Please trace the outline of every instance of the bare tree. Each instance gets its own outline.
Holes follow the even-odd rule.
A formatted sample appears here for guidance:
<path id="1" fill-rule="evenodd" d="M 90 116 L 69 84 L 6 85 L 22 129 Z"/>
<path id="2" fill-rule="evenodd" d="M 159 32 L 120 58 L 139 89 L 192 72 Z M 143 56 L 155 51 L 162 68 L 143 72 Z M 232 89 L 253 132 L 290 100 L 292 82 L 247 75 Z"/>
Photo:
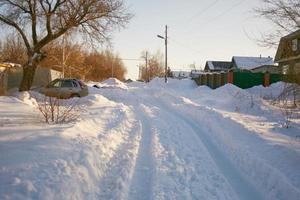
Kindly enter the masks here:
<path id="1" fill-rule="evenodd" d="M 37 0 L 0 0 L 0 25 L 10 27 L 20 35 L 26 48 L 27 57 L 27 61 L 23 66 L 23 78 L 19 90 L 24 91 L 29 90 L 32 84 L 36 68 L 46 55 L 43 53 L 43 49 L 46 45 L 55 40 L 64 34 L 69 31 L 75 31 L 91 39 L 91 41 L 98 41 L 102 42 L 108 39 L 108 33 L 114 28 L 124 26 L 132 16 L 126 12 L 124 4 L 122 0 Z"/>
<path id="2" fill-rule="evenodd" d="M 147 64 L 147 70 L 144 63 L 139 65 L 141 70 L 141 79 L 145 81 L 149 81 L 154 78 L 156 77 L 160 77 L 164 76 L 164 64 L 163 55 L 158 51 L 153 55 L 149 54 L 149 58 Z M 145 51 L 143 51 L 141 56 L 144 60 Z"/>
<path id="3" fill-rule="evenodd" d="M 15 35 L 10 35 L 5 38 L 4 41 L 0 47 L 1 62 L 10 62 L 19 64 L 23 65 L 26 61 L 26 51 L 21 38 L 19 37 L 15 37 Z"/>
<path id="4" fill-rule="evenodd" d="M 271 32 L 262 34 L 260 39 L 258 41 L 261 46 L 272 47 L 277 47 L 280 38 L 285 35 L 294 31 L 300 28 L 300 0 L 260 0 L 264 4 L 256 9 L 255 7 L 255 12 L 260 16 L 266 19 L 271 22 L 275 25 L 275 30 Z"/>
<path id="5" fill-rule="evenodd" d="M 113 76 L 118 79 L 120 80 L 124 80 L 125 79 L 126 69 L 122 61 L 118 56 L 113 54 L 110 49 L 102 52 L 94 52 L 86 55 L 85 57 L 84 66 L 88 66 L 90 70 L 88 72 L 85 76 L 87 80 L 97 81 L 101 81 L 110 77 L 112 77 L 112 69 L 113 71 Z"/>

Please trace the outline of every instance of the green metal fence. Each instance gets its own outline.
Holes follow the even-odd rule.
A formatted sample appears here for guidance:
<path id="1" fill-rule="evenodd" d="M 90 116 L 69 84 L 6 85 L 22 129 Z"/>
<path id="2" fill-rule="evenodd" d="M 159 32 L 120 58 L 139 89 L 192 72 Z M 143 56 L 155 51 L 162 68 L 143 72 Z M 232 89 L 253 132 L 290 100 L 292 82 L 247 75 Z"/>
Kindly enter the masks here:
<path id="1" fill-rule="evenodd" d="M 264 73 L 254 73 L 247 71 L 240 72 L 242 71 L 238 72 L 233 72 L 233 84 L 243 89 L 251 88 L 251 87 L 259 85 L 263 85 L 264 83 Z"/>
<path id="2" fill-rule="evenodd" d="M 254 73 L 250 71 L 234 71 L 233 74 L 233 84 L 243 89 L 251 88 L 251 87 L 259 85 L 264 85 L 266 80 L 265 79 L 265 73 Z M 228 83 L 228 73 L 205 73 L 207 74 L 202 74 L 197 78 L 194 79 L 198 85 L 206 85 L 213 89 L 217 88 L 224 85 Z M 270 84 L 275 83 L 281 81 L 283 81 L 283 75 L 281 74 L 269 74 L 269 78 L 268 83 Z"/>

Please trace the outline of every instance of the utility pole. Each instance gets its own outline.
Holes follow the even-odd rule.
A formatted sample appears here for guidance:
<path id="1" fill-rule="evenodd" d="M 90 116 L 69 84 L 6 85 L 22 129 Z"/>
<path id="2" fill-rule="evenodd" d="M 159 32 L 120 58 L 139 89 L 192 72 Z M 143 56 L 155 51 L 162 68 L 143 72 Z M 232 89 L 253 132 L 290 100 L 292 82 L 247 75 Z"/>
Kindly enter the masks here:
<path id="1" fill-rule="evenodd" d="M 168 65 L 167 61 L 167 57 L 168 59 L 167 55 L 167 51 L 168 37 L 168 27 L 166 24 L 165 29 L 165 83 L 167 83 L 167 63 Z"/>
<path id="2" fill-rule="evenodd" d="M 167 83 L 167 67 L 168 69 L 167 64 L 168 66 L 167 58 L 168 60 L 167 52 L 168 36 L 168 27 L 166 24 L 165 29 L 165 37 L 161 36 L 162 35 L 157 35 L 157 37 L 158 37 L 165 40 L 165 83 Z"/>
<path id="3" fill-rule="evenodd" d="M 149 82 L 150 81 L 150 77 L 148 71 L 148 51 L 146 51 L 145 60 L 146 75 L 145 79 L 146 77 L 146 82 Z M 150 73 L 150 70 L 149 71 Z"/>

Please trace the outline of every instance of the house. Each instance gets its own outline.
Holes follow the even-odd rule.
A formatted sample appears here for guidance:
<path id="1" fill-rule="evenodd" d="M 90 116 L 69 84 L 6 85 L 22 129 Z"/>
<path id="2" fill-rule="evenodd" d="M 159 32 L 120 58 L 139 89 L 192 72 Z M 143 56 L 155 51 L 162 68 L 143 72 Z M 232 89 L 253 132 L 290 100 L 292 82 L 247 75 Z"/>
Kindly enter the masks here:
<path id="1" fill-rule="evenodd" d="M 207 61 L 205 65 L 204 71 L 209 72 L 214 72 L 227 71 L 232 67 L 232 63 L 231 62 L 223 61 Z"/>
<path id="2" fill-rule="evenodd" d="M 300 73 L 300 29 L 292 33 L 281 38 L 279 44 L 276 54 L 275 58 L 275 62 L 283 69 L 283 73 L 286 73 L 288 69 L 294 70 L 298 73 Z"/>
<path id="3" fill-rule="evenodd" d="M 233 56 L 232 59 L 232 68 L 235 69 L 246 70 L 250 70 L 263 66 L 274 66 L 273 58 L 269 57 L 247 57 L 237 56 Z"/>
<path id="4" fill-rule="evenodd" d="M 23 69 L 21 65 L 12 63 L 0 63 L 0 95 L 6 95 L 11 93 L 17 91 L 22 79 L 23 73 Z M 40 87 L 44 86 L 54 79 L 61 77 L 61 72 L 52 69 L 41 67 L 37 67 L 35 75 L 33 82 L 33 87 Z"/>

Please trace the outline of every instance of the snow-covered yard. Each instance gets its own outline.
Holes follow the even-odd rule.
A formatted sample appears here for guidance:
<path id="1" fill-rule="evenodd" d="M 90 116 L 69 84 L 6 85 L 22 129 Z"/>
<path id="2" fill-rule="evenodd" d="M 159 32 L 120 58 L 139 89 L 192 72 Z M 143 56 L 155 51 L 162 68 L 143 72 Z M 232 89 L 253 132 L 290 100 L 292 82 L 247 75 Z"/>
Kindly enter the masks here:
<path id="1" fill-rule="evenodd" d="M 151 199 L 221 199 L 228 200 L 241 199 L 300 200 L 300 121 L 293 120 L 289 129 L 281 127 L 284 120 L 281 112 L 261 97 L 268 96 L 277 96 L 283 84 L 274 84 L 270 88 L 256 87 L 246 90 L 242 90 L 229 84 L 215 90 L 203 86 L 197 87 L 192 80 L 170 80 L 166 85 L 162 79 L 155 79 L 148 84 L 137 82 L 124 84 L 114 79 L 110 79 L 101 83 L 91 83 L 90 86 L 97 84 L 100 88 L 89 87 L 90 95 L 80 99 L 80 104 L 87 107 L 75 123 L 50 125 L 43 123 L 36 106 L 36 101 L 26 93 L 13 97 L 0 97 L 0 199 L 128 199 L 132 200 Z"/>

